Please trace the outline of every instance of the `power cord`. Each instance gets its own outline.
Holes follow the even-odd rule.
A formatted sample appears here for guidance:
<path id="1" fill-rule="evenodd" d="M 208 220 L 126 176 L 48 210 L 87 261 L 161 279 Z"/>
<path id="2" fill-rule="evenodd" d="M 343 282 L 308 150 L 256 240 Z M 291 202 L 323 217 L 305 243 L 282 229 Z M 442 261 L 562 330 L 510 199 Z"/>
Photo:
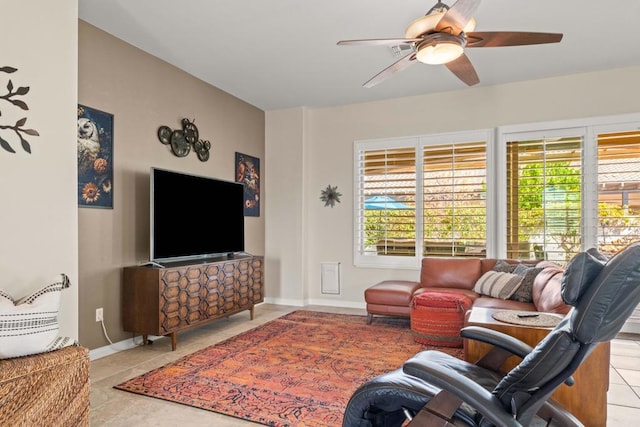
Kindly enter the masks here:
<path id="1" fill-rule="evenodd" d="M 112 345 L 114 344 L 109 337 L 105 326 L 104 319 L 103 319 L 100 321 L 104 335 L 108 342 Z"/>
<path id="2" fill-rule="evenodd" d="M 100 321 L 104 336 L 106 338 L 110 345 L 114 345 L 107 332 L 105 324 L 104 319 Z M 135 342 L 135 334 L 132 338 L 132 340 L 135 346 L 141 346 L 145 344 L 143 340 L 140 344 L 139 344 Z M 153 343 L 153 341 L 149 340 L 147 340 L 147 344 L 149 345 Z"/>

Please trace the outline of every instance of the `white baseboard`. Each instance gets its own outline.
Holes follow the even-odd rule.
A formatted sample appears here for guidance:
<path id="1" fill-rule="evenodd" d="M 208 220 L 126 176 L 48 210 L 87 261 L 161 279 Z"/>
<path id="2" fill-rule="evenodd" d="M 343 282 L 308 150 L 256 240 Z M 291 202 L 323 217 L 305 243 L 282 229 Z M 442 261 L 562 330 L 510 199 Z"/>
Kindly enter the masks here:
<path id="1" fill-rule="evenodd" d="M 265 297 L 264 303 L 265 302 L 266 303 L 280 305 L 294 306 L 301 307 L 305 305 L 304 301 L 298 300 L 279 298 L 273 298 Z"/>
<path id="2" fill-rule="evenodd" d="M 366 309 L 366 303 L 362 302 L 343 301 L 334 299 L 325 299 L 319 298 L 321 299 L 313 299 L 309 300 L 309 305 L 315 305 L 335 307 L 344 308 Z"/>
<path id="3" fill-rule="evenodd" d="M 123 351 L 139 346 L 142 339 L 142 337 L 137 337 L 117 342 L 109 345 L 97 348 L 89 351 L 90 360 L 94 360 L 102 358 Z M 148 340 L 155 341 L 156 339 L 163 338 L 162 336 L 155 336 L 151 335 L 153 336 L 148 336 Z"/>
<path id="4" fill-rule="evenodd" d="M 308 305 L 321 305 L 333 307 L 353 308 L 362 309 L 366 308 L 366 304 L 363 302 L 356 302 L 344 301 L 336 299 L 325 299 L 321 298 L 317 299 L 311 299 L 303 301 L 301 300 L 286 299 L 280 298 L 265 298 L 265 303 L 280 305 L 283 305 L 299 307 L 304 307 Z"/>

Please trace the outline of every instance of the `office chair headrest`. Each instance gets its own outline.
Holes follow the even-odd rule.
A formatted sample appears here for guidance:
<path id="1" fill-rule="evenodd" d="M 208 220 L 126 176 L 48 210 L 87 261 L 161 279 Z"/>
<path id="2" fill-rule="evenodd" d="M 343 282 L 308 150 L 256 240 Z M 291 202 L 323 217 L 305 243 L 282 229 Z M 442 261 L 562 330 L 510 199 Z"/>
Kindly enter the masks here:
<path id="1" fill-rule="evenodd" d="M 590 343 L 607 341 L 615 337 L 640 301 L 640 241 L 628 246 L 607 261 L 594 279 L 588 283 L 583 283 L 582 290 L 563 290 L 563 295 L 573 295 L 577 293 L 577 300 L 572 311 L 569 315 L 572 329 L 576 339 L 584 343 Z M 589 261 L 592 265 L 596 263 L 592 258 L 598 259 L 592 252 Z M 569 276 L 566 283 L 570 286 L 572 280 Z"/>
<path id="2" fill-rule="evenodd" d="M 561 285 L 561 295 L 564 302 L 569 305 L 574 306 L 577 304 L 585 290 L 588 288 L 607 262 L 607 257 L 601 254 L 595 248 L 591 248 L 584 252 L 580 253 L 573 258 L 567 266 L 563 275 Z"/>

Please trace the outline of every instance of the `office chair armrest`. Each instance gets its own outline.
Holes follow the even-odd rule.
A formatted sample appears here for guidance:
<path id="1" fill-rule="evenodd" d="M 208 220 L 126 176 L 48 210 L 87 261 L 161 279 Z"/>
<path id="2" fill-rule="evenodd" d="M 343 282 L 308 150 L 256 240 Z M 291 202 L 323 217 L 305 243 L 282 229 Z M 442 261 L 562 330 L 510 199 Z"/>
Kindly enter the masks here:
<path id="1" fill-rule="evenodd" d="M 456 396 L 464 402 L 474 408 L 490 422 L 498 427 L 522 427 L 520 423 L 512 417 L 511 413 L 507 412 L 498 399 L 490 392 L 477 383 L 454 370 L 428 359 L 428 352 L 422 352 L 405 362 L 402 369 L 405 374 L 419 378 L 434 386 L 447 391 Z"/>
<path id="2" fill-rule="evenodd" d="M 533 350 L 533 347 L 507 334 L 490 329 L 476 326 L 467 326 L 469 327 L 462 328 L 460 332 L 461 337 L 471 339 L 499 347 L 521 358 L 523 358 Z"/>
<path id="3" fill-rule="evenodd" d="M 511 354 L 523 358 L 527 356 L 533 349 L 531 346 L 509 335 L 487 328 L 475 326 L 469 326 L 461 329 L 460 334 L 462 338 L 469 339 L 489 344 L 499 348 Z M 496 371 L 508 355 L 505 353 L 496 353 L 494 359 L 485 359 L 478 362 L 479 365 Z M 563 382 L 568 386 L 574 386 L 575 380 L 572 375 Z"/>

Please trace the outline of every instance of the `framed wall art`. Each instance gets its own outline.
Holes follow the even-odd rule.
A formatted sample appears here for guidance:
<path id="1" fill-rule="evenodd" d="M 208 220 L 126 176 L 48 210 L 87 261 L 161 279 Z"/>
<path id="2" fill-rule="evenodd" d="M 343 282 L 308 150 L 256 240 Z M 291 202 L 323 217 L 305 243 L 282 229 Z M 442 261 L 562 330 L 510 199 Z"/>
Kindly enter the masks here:
<path id="1" fill-rule="evenodd" d="M 260 216 L 260 161 L 258 158 L 236 152 L 235 155 L 235 170 L 236 182 L 244 183 L 244 216 Z"/>
<path id="2" fill-rule="evenodd" d="M 84 207 L 113 209 L 113 115 L 96 109 L 78 104 L 77 137 L 78 183 L 78 207 Z"/>

